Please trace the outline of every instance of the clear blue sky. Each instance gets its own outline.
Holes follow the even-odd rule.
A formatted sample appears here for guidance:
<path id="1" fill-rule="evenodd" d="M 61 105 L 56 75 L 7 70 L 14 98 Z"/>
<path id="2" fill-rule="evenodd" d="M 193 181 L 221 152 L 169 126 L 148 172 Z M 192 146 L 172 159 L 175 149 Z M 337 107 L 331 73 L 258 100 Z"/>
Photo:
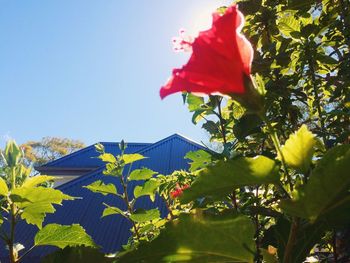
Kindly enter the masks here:
<path id="1" fill-rule="evenodd" d="M 0 133 L 0 148 L 4 145 L 6 138 L 14 138 L 20 143 L 30 140 L 39 140 L 45 136 L 53 136 L 79 139 L 88 144 L 100 141 L 118 141 L 123 138 L 127 141 L 154 142 L 176 132 L 198 141 L 207 140 L 207 136 L 201 128 L 191 123 L 191 115 L 182 103 L 181 94 L 173 95 L 161 101 L 159 97 L 159 88 L 169 77 L 173 68 L 180 66 L 188 59 L 188 54 L 179 54 L 172 51 L 171 37 L 178 35 L 179 28 L 186 28 L 191 34 L 210 22 L 210 15 L 217 7 L 229 4 L 229 0 L 141 0 L 137 1 L 101 0 L 52 0 L 48 1 L 30 0 L 22 1 L 0 0 L 0 110 L 1 114 Z"/>

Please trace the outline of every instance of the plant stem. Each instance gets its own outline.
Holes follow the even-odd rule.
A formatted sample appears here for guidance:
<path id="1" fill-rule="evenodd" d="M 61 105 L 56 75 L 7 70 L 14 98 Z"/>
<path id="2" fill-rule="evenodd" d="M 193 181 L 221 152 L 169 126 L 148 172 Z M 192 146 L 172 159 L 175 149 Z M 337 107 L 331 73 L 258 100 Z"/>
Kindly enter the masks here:
<path id="1" fill-rule="evenodd" d="M 318 121 L 319 123 L 322 135 L 322 138 L 325 145 L 327 141 L 327 138 L 325 132 L 325 125 L 324 121 L 322 117 L 322 111 L 320 101 L 318 86 L 317 87 L 316 81 L 314 65 L 314 62 L 311 56 L 309 56 L 308 61 L 310 72 L 313 90 L 314 96 L 315 99 L 314 99 L 319 119 Z"/>
<path id="2" fill-rule="evenodd" d="M 124 194 L 123 198 L 128 210 L 129 214 L 131 214 L 133 213 L 133 209 L 130 204 L 129 201 L 129 199 L 127 191 L 127 183 L 125 182 L 123 174 L 120 175 L 121 183 L 123 188 Z M 129 218 L 133 226 L 137 240 L 140 242 L 140 235 L 138 231 L 138 229 L 134 221 Z"/>
<path id="3" fill-rule="evenodd" d="M 333 241 L 332 239 L 333 243 L 333 252 L 334 262 L 337 263 L 338 261 L 337 245 L 337 244 L 336 240 L 337 242 L 336 230 L 334 230 L 333 233 L 333 239 L 332 237 Z"/>
<path id="4" fill-rule="evenodd" d="M 19 258 L 18 258 L 17 262 L 21 261 L 23 258 L 24 257 L 32 251 L 35 247 L 35 245 L 33 246 L 29 249 Z"/>
<path id="5" fill-rule="evenodd" d="M 290 191 L 293 191 L 293 186 L 291 178 L 288 172 L 284 156 L 281 150 L 281 147 L 279 139 L 275 130 L 270 123 L 266 117 L 262 115 L 260 115 L 260 118 L 265 122 L 269 132 L 269 135 L 273 143 L 276 150 L 276 151 L 280 157 L 283 169 L 289 185 L 290 189 Z"/>
<path id="6" fill-rule="evenodd" d="M 223 116 L 222 118 L 221 105 L 222 99 L 223 98 L 219 99 L 218 106 L 218 114 L 221 130 L 223 140 L 225 145 L 227 144 L 226 133 L 226 131 Z"/>
<path id="7" fill-rule="evenodd" d="M 236 212 L 238 212 L 238 206 L 237 201 L 236 190 L 235 188 L 232 192 L 231 199 L 233 205 Z"/>
<path id="8" fill-rule="evenodd" d="M 15 236 L 16 215 L 16 207 L 14 203 L 9 199 L 8 201 L 10 202 L 10 219 L 11 217 L 10 224 L 10 236 L 8 242 L 10 257 L 10 262 L 12 263 L 16 263 L 17 261 L 17 257 L 18 255 L 14 248 Z M 11 190 L 14 190 L 16 187 L 16 178 L 15 169 L 13 166 L 11 169 Z"/>
<path id="9" fill-rule="evenodd" d="M 297 231 L 299 224 L 299 220 L 295 217 L 293 217 L 288 240 L 285 250 L 283 261 L 285 263 L 291 263 L 291 258 L 293 251 L 294 244 L 297 237 Z"/>

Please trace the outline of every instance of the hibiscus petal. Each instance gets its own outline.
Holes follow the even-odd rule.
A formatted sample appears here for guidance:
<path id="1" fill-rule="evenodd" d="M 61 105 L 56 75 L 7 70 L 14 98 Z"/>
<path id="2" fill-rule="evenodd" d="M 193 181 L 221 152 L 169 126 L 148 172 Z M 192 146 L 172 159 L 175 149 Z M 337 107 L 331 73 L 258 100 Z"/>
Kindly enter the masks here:
<path id="1" fill-rule="evenodd" d="M 160 93 L 161 98 L 173 93 L 184 91 L 205 94 L 244 94 L 245 88 L 243 79 L 244 74 L 249 75 L 251 64 L 253 57 L 253 49 L 249 42 L 240 32 L 244 22 L 244 17 L 239 11 L 237 5 L 233 5 L 227 9 L 224 15 L 220 15 L 216 12 L 213 16 L 213 21 L 211 29 L 201 32 L 192 44 L 192 54 L 187 64 L 181 68 L 173 71 L 173 75 L 166 84 L 161 88 Z"/>

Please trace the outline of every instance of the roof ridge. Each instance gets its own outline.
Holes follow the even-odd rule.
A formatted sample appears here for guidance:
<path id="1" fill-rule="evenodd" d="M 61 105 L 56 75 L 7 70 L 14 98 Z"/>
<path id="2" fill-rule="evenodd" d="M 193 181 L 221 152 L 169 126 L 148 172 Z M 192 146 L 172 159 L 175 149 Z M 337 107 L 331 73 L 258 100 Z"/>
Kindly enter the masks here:
<path id="1" fill-rule="evenodd" d="M 203 146 L 183 136 L 176 133 L 175 133 L 146 147 L 140 150 L 135 152 L 136 153 L 142 153 L 150 150 L 156 147 L 158 147 L 168 141 L 174 138 L 177 138 L 192 144 L 198 147 L 199 148 L 206 150 L 207 149 Z M 93 176 L 94 175 L 104 170 L 106 168 L 103 166 L 101 167 L 96 169 L 84 175 L 82 175 L 77 178 L 63 184 L 57 187 L 57 189 L 66 189 L 71 187 L 75 185 L 76 183 L 87 180 Z"/>
<path id="2" fill-rule="evenodd" d="M 118 144 L 119 142 L 99 142 L 92 144 L 79 150 L 64 156 L 60 158 L 49 162 L 43 165 L 37 167 L 44 167 L 51 166 L 73 157 L 77 155 L 85 152 L 89 150 L 99 143 L 107 145 L 109 144 L 110 145 Z M 128 143 L 126 144 L 139 145 L 145 145 L 146 147 L 152 144 L 153 143 Z"/>
<path id="3" fill-rule="evenodd" d="M 196 146 L 205 150 L 206 148 L 193 140 L 190 139 L 177 133 L 175 133 L 171 135 L 160 140 L 156 142 L 151 145 L 137 151 L 134 153 L 138 153 L 145 152 L 161 145 L 165 142 L 172 139 L 173 138 L 177 138 L 182 140 L 188 143 L 196 145 Z"/>

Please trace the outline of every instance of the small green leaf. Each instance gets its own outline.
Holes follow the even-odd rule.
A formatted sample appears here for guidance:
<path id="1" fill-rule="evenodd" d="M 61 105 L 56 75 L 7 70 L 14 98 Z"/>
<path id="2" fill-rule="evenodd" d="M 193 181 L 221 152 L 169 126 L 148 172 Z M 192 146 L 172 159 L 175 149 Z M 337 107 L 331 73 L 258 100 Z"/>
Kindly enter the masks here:
<path id="1" fill-rule="evenodd" d="M 143 209 L 139 209 L 134 212 L 134 213 L 130 215 L 130 219 L 138 223 L 146 222 L 152 220 L 154 220 L 160 218 L 160 213 L 158 209 L 145 210 Z"/>
<path id="2" fill-rule="evenodd" d="M 190 112 L 196 111 L 201 109 L 201 105 L 204 104 L 204 99 L 202 97 L 196 96 L 190 93 L 188 93 L 187 96 L 187 100 L 188 108 Z"/>
<path id="3" fill-rule="evenodd" d="M 104 153 L 105 150 L 103 144 L 99 143 L 95 144 L 95 150 L 100 153 L 102 153 L 100 154 Z"/>
<path id="4" fill-rule="evenodd" d="M 111 183 L 107 184 L 104 184 L 104 182 L 100 180 L 98 180 L 87 186 L 82 186 L 88 189 L 93 192 L 102 194 L 103 195 L 112 194 L 117 195 L 116 185 L 115 187 L 115 185 Z"/>
<path id="5" fill-rule="evenodd" d="M 153 202 L 155 198 L 156 191 L 158 188 L 160 183 L 159 182 L 159 181 L 153 178 L 151 178 L 142 185 L 140 186 L 136 186 L 134 189 L 134 197 L 137 198 L 141 196 L 146 196 L 148 195 Z"/>
<path id="6" fill-rule="evenodd" d="M 136 161 L 143 160 L 141 159 L 147 158 L 140 154 L 124 154 L 121 159 L 125 162 L 123 163 L 126 164 L 132 163 Z"/>
<path id="7" fill-rule="evenodd" d="M 315 136 L 309 131 L 306 125 L 302 125 L 300 129 L 296 133 L 292 134 L 281 149 L 284 158 L 286 163 L 291 167 L 303 173 L 307 173 L 309 169 L 311 163 L 312 157 L 314 153 L 316 142 Z M 281 159 L 281 156 L 278 157 Z"/>
<path id="8" fill-rule="evenodd" d="M 350 145 L 340 145 L 329 150 L 318 163 L 316 167 L 312 172 L 308 182 L 305 187 L 296 192 L 294 198 L 291 200 L 281 200 L 280 207 L 287 213 L 296 216 L 308 219 L 313 222 L 322 217 L 322 216 L 326 217 L 334 211 L 340 206 L 346 205 L 348 207 L 349 196 L 348 191 L 350 187 L 350 178 L 349 174 L 350 166 Z"/>
<path id="9" fill-rule="evenodd" d="M 78 246 L 97 247 L 90 236 L 86 233 L 83 227 L 78 224 L 68 225 L 48 224 L 36 233 L 34 240 L 34 246 L 44 246 L 48 245 L 55 246 L 62 249 L 68 246 L 75 247 L 73 246 Z"/>
<path id="10" fill-rule="evenodd" d="M 8 187 L 5 181 L 0 177 L 0 196 L 7 196 L 7 195 L 9 191 Z"/>
<path id="11" fill-rule="evenodd" d="M 57 179 L 57 177 L 42 175 L 38 175 L 36 176 L 30 177 L 25 180 L 22 186 L 23 187 L 34 187 L 39 185 L 48 181 L 51 181 Z"/>
<path id="12" fill-rule="evenodd" d="M 220 161 L 213 166 L 208 167 L 199 171 L 198 177 L 196 179 L 189 189 L 185 190 L 180 199 L 183 203 L 187 203 L 200 197 L 206 196 L 217 197 L 224 197 L 231 193 L 234 188 L 264 184 L 277 183 L 279 180 L 278 172 L 279 168 L 275 161 L 263 156 L 259 156 L 252 158 L 240 157 L 226 161 Z"/>
<path id="13" fill-rule="evenodd" d="M 108 153 L 104 153 L 98 156 L 100 157 L 97 157 L 103 161 L 103 162 L 114 163 L 117 161 L 115 157 L 112 154 Z"/>
<path id="14" fill-rule="evenodd" d="M 105 205 L 108 207 L 105 208 L 101 217 L 109 216 L 110 215 L 119 214 L 123 216 L 124 216 L 124 211 L 123 211 L 117 207 L 109 206 Z"/>
<path id="15" fill-rule="evenodd" d="M 202 128 L 206 130 L 209 134 L 216 134 L 220 132 L 219 127 L 219 126 L 218 122 L 214 122 L 214 121 L 209 120 L 205 122 L 202 126 Z"/>
<path id="16" fill-rule="evenodd" d="M 245 216 L 226 215 L 214 216 L 208 216 L 200 214 L 195 216 L 185 215 L 180 215 L 179 219 L 170 222 L 166 224 L 164 229 L 157 238 L 150 242 L 144 244 L 137 249 L 127 253 L 121 254 L 120 262 L 127 263 L 142 262 L 146 263 L 161 262 L 176 262 L 175 260 L 182 262 L 254 262 L 255 247 L 254 240 L 255 229 L 253 224 L 249 218 Z"/>
<path id="17" fill-rule="evenodd" d="M 152 178 L 153 174 L 154 175 L 158 173 L 150 169 L 146 168 L 141 168 L 143 169 L 136 169 L 131 172 L 129 177 L 127 178 L 130 180 L 148 180 L 148 179 Z"/>
<path id="18" fill-rule="evenodd" d="M 185 159 L 189 159 L 193 162 L 190 162 L 190 169 L 188 169 L 192 172 L 199 169 L 206 167 L 211 161 L 211 155 L 207 152 L 203 150 L 199 150 L 197 151 L 192 151 L 187 153 L 185 157 Z"/>

